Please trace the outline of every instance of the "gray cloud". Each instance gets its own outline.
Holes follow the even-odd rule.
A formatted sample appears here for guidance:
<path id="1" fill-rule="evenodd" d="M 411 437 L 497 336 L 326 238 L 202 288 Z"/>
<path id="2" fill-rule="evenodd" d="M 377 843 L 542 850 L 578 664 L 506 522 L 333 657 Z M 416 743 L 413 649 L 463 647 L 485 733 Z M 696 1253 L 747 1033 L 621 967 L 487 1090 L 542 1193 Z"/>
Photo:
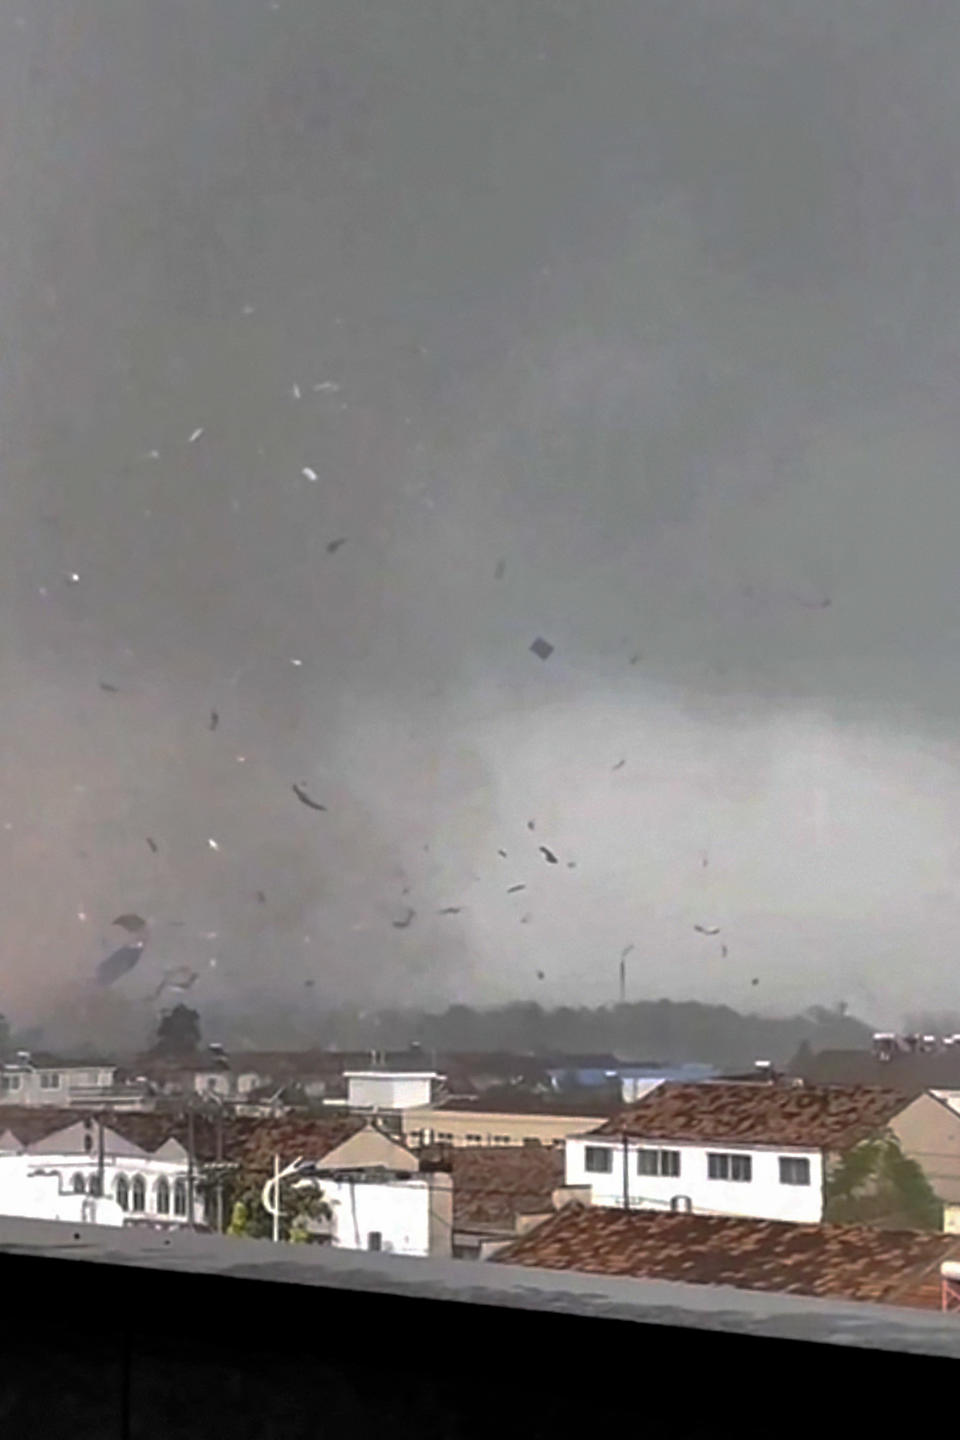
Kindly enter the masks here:
<path id="1" fill-rule="evenodd" d="M 602 999 L 629 940 L 645 958 L 645 993 L 699 994 L 775 1006 L 833 998 L 834 990 L 879 1011 L 939 1000 L 947 983 L 956 859 L 955 392 L 960 15 L 937 4 L 91 2 L 80 20 L 61 0 L 0 6 L 0 394 L 4 928 L 0 945 L 5 1005 L 33 1010 L 80 981 L 100 958 L 104 918 L 130 905 L 157 918 L 157 959 L 208 966 L 196 998 L 317 989 L 367 1002 L 527 993 L 537 967 L 560 998 Z M 512 868 L 529 811 L 577 869 Z M 726 972 L 702 959 L 690 922 L 706 904 L 734 928 Z M 303 779 L 329 810 L 308 814 L 289 792 Z M 525 926 L 504 896 L 510 881 L 526 880 Z M 705 893 L 697 852 L 709 844 L 718 857 Z M 527 648 L 538 634 L 558 647 L 547 664 Z M 409 931 L 390 924 L 408 902 L 419 912 Z"/>

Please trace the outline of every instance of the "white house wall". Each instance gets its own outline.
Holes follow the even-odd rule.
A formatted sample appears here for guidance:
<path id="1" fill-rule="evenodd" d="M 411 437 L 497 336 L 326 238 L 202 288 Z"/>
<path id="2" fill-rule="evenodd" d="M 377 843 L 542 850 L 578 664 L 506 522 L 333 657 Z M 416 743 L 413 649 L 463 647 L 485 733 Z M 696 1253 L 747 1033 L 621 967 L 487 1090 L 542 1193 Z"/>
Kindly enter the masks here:
<path id="1" fill-rule="evenodd" d="M 720 1143 L 708 1146 L 659 1141 L 641 1145 L 631 1140 L 628 1152 L 628 1195 L 631 1208 L 669 1209 L 675 1197 L 689 1197 L 693 1213 L 723 1214 L 799 1222 L 818 1222 L 822 1217 L 822 1158 L 819 1151 L 810 1149 L 759 1149 Z M 586 1171 L 586 1148 L 601 1145 L 599 1139 L 573 1139 L 566 1141 L 565 1185 L 590 1186 L 593 1204 L 614 1207 L 624 1206 L 623 1141 L 608 1142 L 604 1147 L 612 1153 L 612 1170 L 603 1174 Z M 747 1182 L 713 1180 L 708 1177 L 708 1152 L 751 1156 L 753 1178 Z M 641 1148 L 680 1151 L 680 1175 L 676 1177 L 638 1175 L 636 1155 Z M 808 1158 L 810 1169 L 810 1184 L 805 1186 L 780 1183 L 779 1157 L 783 1156 Z"/>
<path id="2" fill-rule="evenodd" d="M 162 1224 L 185 1225 L 189 1217 L 175 1214 L 174 1203 L 175 1182 L 179 1179 L 186 1182 L 188 1171 L 182 1161 L 157 1159 L 149 1156 L 108 1157 L 104 1164 L 104 1198 L 110 1200 L 115 1196 L 117 1176 L 126 1176 L 131 1198 L 131 1207 L 126 1213 L 131 1219 L 152 1220 Z M 79 1201 L 82 1197 L 73 1193 L 73 1178 L 75 1174 L 83 1175 L 88 1191 L 91 1179 L 97 1175 L 97 1158 L 86 1153 L 50 1153 L 0 1154 L 0 1214 L 23 1214 L 23 1210 L 6 1207 L 21 1204 L 26 1176 L 47 1180 L 51 1177 L 63 1196 Z M 144 1179 L 146 1191 L 146 1208 L 140 1212 L 132 1209 L 132 1189 L 134 1177 L 139 1175 Z M 164 1214 L 157 1209 L 157 1183 L 162 1176 L 166 1178 L 170 1191 L 170 1210 Z M 195 1224 L 204 1220 L 202 1197 L 195 1190 L 194 1211 Z M 36 1214 L 31 1218 L 56 1218 L 48 1214 Z"/>
<path id="3" fill-rule="evenodd" d="M 436 1076 L 429 1074 L 408 1074 L 347 1072 L 348 1092 L 348 1103 L 352 1108 L 405 1109 L 429 1105 L 433 1097 L 433 1087 Z"/>
<path id="4" fill-rule="evenodd" d="M 370 1232 L 380 1232 L 383 1252 L 414 1256 L 427 1256 L 430 1252 L 430 1227 L 431 1189 L 425 1178 L 405 1181 L 370 1182 L 359 1179 L 332 1181 L 323 1178 L 322 1185 L 324 1197 L 333 1208 L 333 1243 L 336 1248 L 367 1249 Z"/>

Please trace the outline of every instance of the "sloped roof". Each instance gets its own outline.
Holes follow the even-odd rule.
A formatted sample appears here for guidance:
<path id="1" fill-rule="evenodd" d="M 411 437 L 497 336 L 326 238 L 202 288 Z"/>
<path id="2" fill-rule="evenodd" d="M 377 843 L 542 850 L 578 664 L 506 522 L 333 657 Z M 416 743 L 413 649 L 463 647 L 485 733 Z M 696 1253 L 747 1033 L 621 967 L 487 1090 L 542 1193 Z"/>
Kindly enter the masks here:
<path id="1" fill-rule="evenodd" d="M 705 1082 L 689 1084 L 664 1083 L 596 1129 L 594 1135 L 685 1141 L 749 1143 L 842 1150 L 882 1128 L 910 1102 L 900 1090 L 877 1086 L 796 1086 L 751 1082 Z"/>
<path id="2" fill-rule="evenodd" d="M 514 1233 L 518 1215 L 548 1212 L 553 1208 L 552 1193 L 564 1184 L 564 1159 L 562 1150 L 543 1147 L 504 1146 L 494 1147 L 433 1147 L 420 1153 L 426 1164 L 446 1159 L 452 1174 L 454 1227 L 460 1230 L 487 1230 Z"/>
<path id="3" fill-rule="evenodd" d="M 960 1088 L 960 1046 L 938 1053 L 896 1053 L 888 1060 L 881 1060 L 872 1051 L 833 1049 L 802 1055 L 798 1052 L 790 1064 L 790 1072 L 816 1084 L 846 1084 L 879 1085 L 909 1094 L 930 1088 Z"/>
<path id="4" fill-rule="evenodd" d="M 364 1125 L 362 1119 L 346 1116 L 332 1118 L 291 1115 L 279 1117 L 259 1118 L 224 1115 L 222 1129 L 224 1159 L 268 1174 L 276 1152 L 287 1162 L 300 1155 L 317 1160 Z M 109 1112 L 104 1123 L 115 1133 L 152 1155 L 172 1137 L 186 1148 L 189 1140 L 189 1126 L 186 1114 L 158 1111 L 143 1113 Z M 64 1108 L 0 1106 L 0 1132 L 10 1131 L 23 1146 L 33 1146 L 56 1133 L 81 1126 L 86 1112 Z M 217 1122 L 207 1114 L 196 1113 L 193 1122 L 195 1153 L 199 1162 L 214 1160 L 217 1153 Z"/>
<path id="5" fill-rule="evenodd" d="M 322 1157 L 322 1169 L 382 1168 L 413 1173 L 418 1171 L 418 1158 L 405 1147 L 374 1126 L 367 1125 L 352 1134 Z"/>
<path id="6" fill-rule="evenodd" d="M 944 1259 L 960 1255 L 960 1237 L 920 1231 L 897 1231 L 858 1225 L 805 1225 L 741 1218 L 620 1210 L 571 1204 L 497 1253 L 495 1262 L 536 1268 L 738 1287 L 745 1289 L 937 1308 L 939 1304 L 939 1265 Z"/>

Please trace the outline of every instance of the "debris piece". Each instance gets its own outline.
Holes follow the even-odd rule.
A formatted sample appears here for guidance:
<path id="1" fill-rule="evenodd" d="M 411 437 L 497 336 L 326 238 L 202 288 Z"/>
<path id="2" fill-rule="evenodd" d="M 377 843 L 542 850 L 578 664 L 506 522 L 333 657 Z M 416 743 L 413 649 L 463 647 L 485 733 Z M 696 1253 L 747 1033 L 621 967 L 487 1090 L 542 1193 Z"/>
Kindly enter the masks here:
<path id="1" fill-rule="evenodd" d="M 394 928 L 408 928 L 415 917 L 416 911 L 408 906 L 405 917 L 401 920 L 393 920 L 392 924 Z"/>
<path id="2" fill-rule="evenodd" d="M 319 802 L 315 801 L 307 792 L 305 788 L 301 785 L 294 783 L 291 788 L 293 792 L 302 803 L 309 808 L 316 811 L 326 811 L 327 807 Z"/>
<path id="3" fill-rule="evenodd" d="M 755 976 L 751 981 L 751 986 L 757 986 L 759 983 L 759 979 Z"/>
<path id="4" fill-rule="evenodd" d="M 216 730 L 219 724 L 219 712 L 215 708 L 210 711 L 209 728 L 211 732 Z"/>
<path id="5" fill-rule="evenodd" d="M 99 680 L 99 688 L 106 693 L 114 694 L 119 693 L 119 687 L 103 680 Z"/>
<path id="6" fill-rule="evenodd" d="M 545 662 L 551 656 L 554 651 L 555 647 L 547 641 L 541 637 L 537 637 L 529 647 L 532 653 Z"/>
<path id="7" fill-rule="evenodd" d="M 497 853 L 503 858 L 507 858 L 507 853 L 504 849 L 500 848 Z"/>
<path id="8" fill-rule="evenodd" d="M 262 890 L 256 890 L 256 896 L 257 902 L 262 905 L 266 903 L 267 898 L 265 892 Z"/>
<path id="9" fill-rule="evenodd" d="M 302 398 L 302 393 L 300 385 L 295 382 L 292 387 L 292 397 L 298 400 Z"/>
<path id="10" fill-rule="evenodd" d="M 80 583 L 80 576 L 77 572 L 72 572 L 67 576 L 68 583 L 75 585 Z"/>
<path id="11" fill-rule="evenodd" d="M 542 970 L 537 970 L 536 974 L 538 980 L 543 981 L 545 978 L 545 972 Z"/>
<path id="12" fill-rule="evenodd" d="M 326 547 L 327 552 L 331 554 L 336 554 L 337 550 L 347 543 L 347 537 L 342 537 L 329 542 Z"/>
<path id="13" fill-rule="evenodd" d="M 438 914 L 443 915 L 456 915 L 462 912 L 461 911 L 462 907 L 458 906 L 447 906 L 438 911 Z"/>
<path id="14" fill-rule="evenodd" d="M 521 883 L 508 888 L 506 893 L 513 894 L 525 890 L 526 886 Z"/>
<path id="15" fill-rule="evenodd" d="M 316 982 L 313 978 L 309 978 L 304 981 L 304 988 L 314 988 Z"/>
<path id="16" fill-rule="evenodd" d="M 530 819 L 527 823 L 527 828 L 532 832 L 535 828 L 535 819 Z"/>
<path id="17" fill-rule="evenodd" d="M 720 932 L 720 926 L 704 926 L 696 923 L 693 928 L 697 932 L 706 936 L 717 936 Z"/>
<path id="18" fill-rule="evenodd" d="M 319 479 L 318 473 L 310 467 L 303 467 L 301 473 L 306 479 L 312 483 L 317 483 Z"/>
<path id="19" fill-rule="evenodd" d="M 132 934 L 142 932 L 146 927 L 146 922 L 142 917 L 135 913 L 129 912 L 125 912 L 112 920 L 112 924 L 121 928 Z"/>
<path id="20" fill-rule="evenodd" d="M 721 949 L 721 958 L 728 958 L 728 948 L 726 944 L 722 944 Z"/>
<path id="21" fill-rule="evenodd" d="M 110 985 L 131 971 L 141 959 L 145 942 L 140 941 L 119 948 L 98 965 L 96 974 L 98 983 L 103 986 Z"/>
<path id="22" fill-rule="evenodd" d="M 618 771 L 624 767 L 626 762 L 625 758 L 621 758 L 617 763 L 612 766 L 612 771 Z"/>
<path id="23" fill-rule="evenodd" d="M 203 427 L 199 427 L 192 432 L 188 438 L 188 443 L 193 444 L 197 442 L 201 438 L 204 433 Z"/>
<path id="24" fill-rule="evenodd" d="M 290 662 L 295 668 L 301 668 L 303 665 L 303 660 L 299 658 L 291 657 Z"/>
<path id="25" fill-rule="evenodd" d="M 208 847 L 217 852 L 220 848 L 219 843 L 213 838 L 208 838 Z"/>
<path id="26" fill-rule="evenodd" d="M 325 381 L 313 385 L 313 391 L 318 393 L 323 392 L 337 392 L 341 389 L 338 383 L 330 381 Z"/>
<path id="27" fill-rule="evenodd" d="M 502 557 L 497 563 L 495 571 L 495 577 L 498 581 L 504 577 L 506 569 L 506 561 Z"/>
<path id="28" fill-rule="evenodd" d="M 548 864 L 555 865 L 559 863 L 557 855 L 544 845 L 540 845 L 539 850 L 543 855 Z"/>
<path id="29" fill-rule="evenodd" d="M 151 850 L 154 854 L 158 853 L 158 845 L 154 838 L 147 835 L 146 842 Z"/>

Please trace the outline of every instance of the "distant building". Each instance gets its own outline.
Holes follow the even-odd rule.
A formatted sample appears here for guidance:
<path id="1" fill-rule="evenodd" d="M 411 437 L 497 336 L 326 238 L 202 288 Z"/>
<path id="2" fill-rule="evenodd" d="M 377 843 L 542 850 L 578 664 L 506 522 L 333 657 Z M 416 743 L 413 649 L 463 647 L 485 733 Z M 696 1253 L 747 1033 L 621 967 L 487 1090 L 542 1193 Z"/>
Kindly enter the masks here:
<path id="1" fill-rule="evenodd" d="M 599 1125 L 617 1108 L 613 1104 L 599 1105 L 592 1114 L 587 1108 L 570 1113 L 561 1096 L 551 1100 L 519 1093 L 497 1096 L 487 1092 L 474 1099 L 453 1097 L 438 1105 L 405 1110 L 402 1119 L 403 1136 L 409 1145 L 487 1146 L 562 1146 L 567 1138 Z"/>
<path id="2" fill-rule="evenodd" d="M 52 1057 L 33 1056 L 28 1052 L 21 1052 L 14 1061 L 0 1067 L 0 1103 L 31 1107 L 44 1106 L 61 1108 L 72 1105 L 79 1106 L 145 1098 L 148 1087 L 139 1084 L 125 1085 L 119 1081 L 119 1067 L 114 1063 L 89 1061 L 77 1062 L 58 1061 Z"/>
<path id="3" fill-rule="evenodd" d="M 859 1225 L 807 1225 L 723 1216 L 669 1214 L 590 1208 L 572 1204 L 496 1253 L 494 1263 L 715 1286 L 728 1285 L 742 1289 L 937 1309 L 942 1307 L 940 1265 L 960 1255 L 960 1238 L 927 1232 L 890 1230 Z"/>
<path id="4" fill-rule="evenodd" d="M 333 1211 L 329 1229 L 331 1243 L 335 1248 L 370 1250 L 409 1256 L 450 1256 L 452 1252 L 453 1211 L 451 1175 L 442 1171 L 422 1171 L 417 1157 L 379 1130 L 369 1125 L 323 1156 L 314 1166 L 324 1198 Z"/>
<path id="5" fill-rule="evenodd" d="M 444 1077 L 432 1070 L 410 1071 L 380 1069 L 346 1070 L 343 1075 L 347 1083 L 347 1107 L 353 1111 L 403 1111 L 430 1105 L 438 1096 Z"/>

